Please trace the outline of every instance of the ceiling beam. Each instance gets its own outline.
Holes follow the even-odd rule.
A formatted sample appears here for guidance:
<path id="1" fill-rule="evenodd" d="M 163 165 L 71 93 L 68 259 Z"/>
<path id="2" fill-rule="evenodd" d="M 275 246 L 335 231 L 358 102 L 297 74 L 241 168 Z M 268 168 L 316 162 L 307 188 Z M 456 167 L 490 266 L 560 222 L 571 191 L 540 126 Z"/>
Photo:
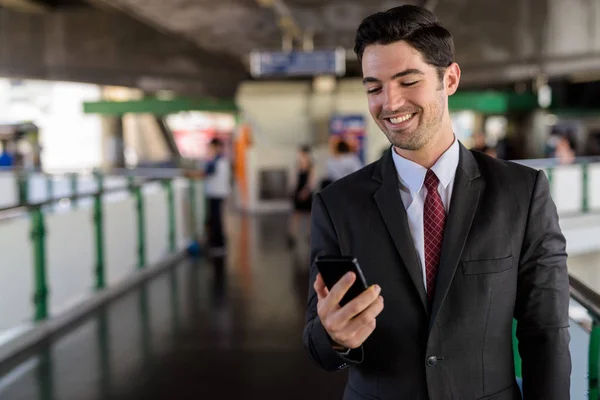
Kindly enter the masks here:
<path id="1" fill-rule="evenodd" d="M 49 11 L 50 7 L 42 2 L 31 0 L 0 0 L 0 7 L 6 8 L 21 12 L 34 13 L 41 13 Z"/>

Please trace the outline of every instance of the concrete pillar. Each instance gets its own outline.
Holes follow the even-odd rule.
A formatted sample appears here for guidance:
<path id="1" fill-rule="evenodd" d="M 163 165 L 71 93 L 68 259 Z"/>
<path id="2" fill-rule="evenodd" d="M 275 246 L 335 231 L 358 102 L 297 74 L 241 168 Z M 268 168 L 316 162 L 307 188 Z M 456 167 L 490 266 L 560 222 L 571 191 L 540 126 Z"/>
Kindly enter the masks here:
<path id="1" fill-rule="evenodd" d="M 106 116 L 102 118 L 102 151 L 103 157 L 102 164 L 103 168 L 125 168 L 123 125 L 123 120 L 122 116 Z"/>

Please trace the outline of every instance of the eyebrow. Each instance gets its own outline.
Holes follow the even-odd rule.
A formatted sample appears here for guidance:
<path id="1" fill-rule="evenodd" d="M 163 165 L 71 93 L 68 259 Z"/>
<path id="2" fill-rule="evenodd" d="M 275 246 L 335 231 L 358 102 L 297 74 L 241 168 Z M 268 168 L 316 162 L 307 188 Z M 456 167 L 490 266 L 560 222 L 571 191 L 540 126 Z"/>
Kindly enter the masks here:
<path id="1" fill-rule="evenodd" d="M 413 69 L 407 69 L 397 73 L 391 77 L 392 80 L 408 75 L 416 74 L 419 75 L 423 75 L 425 74 L 421 70 L 412 68 Z M 363 80 L 363 84 L 370 83 L 378 83 L 382 82 L 378 79 L 373 77 L 365 77 Z"/>

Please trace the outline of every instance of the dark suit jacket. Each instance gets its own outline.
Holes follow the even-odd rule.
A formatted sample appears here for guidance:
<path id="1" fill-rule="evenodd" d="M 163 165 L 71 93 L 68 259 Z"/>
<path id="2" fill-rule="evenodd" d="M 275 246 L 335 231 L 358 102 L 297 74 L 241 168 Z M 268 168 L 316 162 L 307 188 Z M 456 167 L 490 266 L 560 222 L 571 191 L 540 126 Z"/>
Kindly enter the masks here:
<path id="1" fill-rule="evenodd" d="M 517 164 L 496 160 L 480 153 L 467 151 L 462 145 L 445 232 L 433 304 L 428 306 L 419 259 L 413 244 L 405 210 L 400 196 L 397 175 L 390 150 L 380 160 L 333 184 L 315 196 L 312 215 L 310 288 L 303 344 L 311 359 L 324 370 L 333 371 L 350 368 L 344 399 L 401 399 L 414 400 L 485 399 L 504 400 L 521 399 L 515 381 L 511 328 L 514 316 L 518 321 L 519 350 L 522 358 L 524 397 L 528 400 L 569 400 L 571 362 L 569 350 L 568 314 L 569 288 L 564 237 L 560 231 L 556 208 L 550 196 L 548 181 L 543 173 Z M 317 314 L 317 296 L 312 287 L 317 273 L 314 260 L 318 255 L 340 255 L 356 256 L 369 285 L 380 284 L 385 302 L 384 310 L 377 319 L 376 329 L 361 347 L 344 356 L 334 350 Z"/>

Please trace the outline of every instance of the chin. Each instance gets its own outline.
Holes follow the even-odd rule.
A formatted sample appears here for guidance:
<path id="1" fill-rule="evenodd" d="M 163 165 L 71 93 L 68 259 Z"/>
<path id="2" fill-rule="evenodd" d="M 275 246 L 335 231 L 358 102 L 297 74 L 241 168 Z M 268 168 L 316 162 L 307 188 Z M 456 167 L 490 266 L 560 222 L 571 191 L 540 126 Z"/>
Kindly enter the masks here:
<path id="1" fill-rule="evenodd" d="M 414 151 L 419 150 L 424 147 L 424 144 L 422 138 L 415 137 L 416 133 L 414 132 L 391 132 L 387 131 L 386 135 L 391 144 L 395 147 L 401 149 L 410 151 Z"/>

